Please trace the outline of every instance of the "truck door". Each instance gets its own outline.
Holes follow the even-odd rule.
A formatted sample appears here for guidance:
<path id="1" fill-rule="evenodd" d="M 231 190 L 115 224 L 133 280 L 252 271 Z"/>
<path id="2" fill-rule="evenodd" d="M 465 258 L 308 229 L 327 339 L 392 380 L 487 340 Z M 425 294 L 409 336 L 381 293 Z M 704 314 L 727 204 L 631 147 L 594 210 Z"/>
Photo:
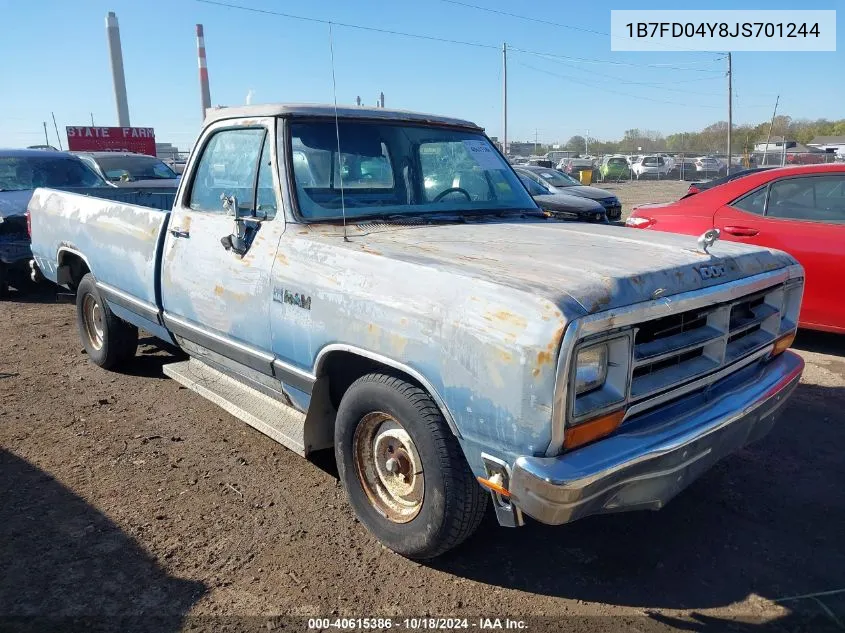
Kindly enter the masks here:
<path id="1" fill-rule="evenodd" d="M 185 176 L 189 178 L 180 189 L 168 226 L 161 269 L 161 291 L 165 324 L 190 351 L 198 346 L 265 374 L 272 374 L 271 333 L 268 313 L 271 300 L 271 271 L 278 243 L 284 228 L 284 215 L 279 212 L 279 183 L 277 169 L 275 119 L 251 119 L 247 125 L 223 120 L 206 131 L 199 142 L 199 151 L 192 159 Z"/>

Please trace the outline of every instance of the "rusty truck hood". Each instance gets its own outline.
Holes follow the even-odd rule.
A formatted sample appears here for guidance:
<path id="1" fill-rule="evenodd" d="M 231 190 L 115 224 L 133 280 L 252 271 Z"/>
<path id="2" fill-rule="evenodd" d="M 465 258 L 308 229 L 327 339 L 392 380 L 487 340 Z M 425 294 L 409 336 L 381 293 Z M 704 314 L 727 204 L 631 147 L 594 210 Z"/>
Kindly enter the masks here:
<path id="1" fill-rule="evenodd" d="M 796 262 L 784 252 L 718 240 L 706 254 L 700 250 L 696 238 L 668 233 L 639 231 L 622 227 L 527 220 L 512 222 L 485 222 L 404 227 L 387 227 L 368 231 L 362 226 L 350 232 L 350 241 L 340 243 L 354 250 L 363 250 L 389 258 L 436 267 L 453 274 L 476 278 L 533 293 L 553 301 L 572 317 L 582 311 L 592 313 L 712 286 L 780 268 Z"/>

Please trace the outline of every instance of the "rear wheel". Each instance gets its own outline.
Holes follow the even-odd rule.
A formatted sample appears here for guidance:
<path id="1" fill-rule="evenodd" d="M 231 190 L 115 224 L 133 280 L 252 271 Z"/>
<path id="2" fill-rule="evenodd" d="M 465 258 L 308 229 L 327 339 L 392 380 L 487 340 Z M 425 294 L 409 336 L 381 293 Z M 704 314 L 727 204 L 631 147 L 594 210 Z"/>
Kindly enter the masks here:
<path id="1" fill-rule="evenodd" d="M 425 391 L 400 377 L 385 373 L 371 373 L 357 380 L 345 393 L 339 407 L 335 431 L 335 453 L 339 473 L 351 506 L 364 526 L 389 548 L 409 558 L 424 559 L 436 557 L 461 543 L 475 531 L 483 518 L 488 496 L 477 482 L 465 459 L 460 446 L 436 405 Z"/>
<path id="2" fill-rule="evenodd" d="M 76 299 L 78 328 L 81 340 L 90 359 L 97 365 L 106 369 L 115 368 L 135 356 L 138 342 L 138 329 L 115 316 L 100 294 L 92 274 L 88 273 L 82 279 L 78 286 Z"/>

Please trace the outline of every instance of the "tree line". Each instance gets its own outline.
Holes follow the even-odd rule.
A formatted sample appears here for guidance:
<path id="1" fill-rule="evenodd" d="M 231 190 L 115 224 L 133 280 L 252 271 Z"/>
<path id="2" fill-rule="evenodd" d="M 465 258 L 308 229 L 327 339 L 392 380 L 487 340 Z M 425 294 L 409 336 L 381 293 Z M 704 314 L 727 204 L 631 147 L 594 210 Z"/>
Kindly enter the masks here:
<path id="1" fill-rule="evenodd" d="M 676 133 L 665 136 L 658 131 L 636 128 L 626 130 L 622 139 L 617 141 L 601 141 L 589 138 L 589 154 L 596 155 L 619 153 L 628 154 L 647 152 L 696 153 L 724 153 L 726 149 L 728 123 L 720 120 L 698 131 Z M 806 145 L 816 136 L 845 136 L 845 118 L 833 121 L 826 119 L 794 119 L 785 115 L 775 116 L 771 132 L 772 137 L 782 136 Z M 732 139 L 732 153 L 739 154 L 753 150 L 756 143 L 765 143 L 772 121 L 766 121 L 755 125 L 751 124 L 734 125 Z M 567 141 L 565 149 L 584 153 L 585 137 L 576 134 Z M 550 146 L 544 146 L 542 153 L 552 150 Z"/>

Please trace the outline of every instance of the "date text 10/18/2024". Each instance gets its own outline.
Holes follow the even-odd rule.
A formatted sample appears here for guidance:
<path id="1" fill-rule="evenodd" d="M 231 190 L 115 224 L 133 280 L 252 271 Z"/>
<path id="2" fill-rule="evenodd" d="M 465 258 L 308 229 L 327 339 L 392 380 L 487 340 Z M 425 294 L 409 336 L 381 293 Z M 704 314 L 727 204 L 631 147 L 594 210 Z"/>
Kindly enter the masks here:
<path id="1" fill-rule="evenodd" d="M 528 625 L 524 620 L 505 618 L 438 618 L 432 617 L 410 618 L 310 618 L 307 624 L 308 630 L 329 630 L 333 629 L 358 631 L 365 630 L 403 629 L 410 630 L 469 630 L 473 629 L 483 631 L 506 630 L 528 630 Z"/>

